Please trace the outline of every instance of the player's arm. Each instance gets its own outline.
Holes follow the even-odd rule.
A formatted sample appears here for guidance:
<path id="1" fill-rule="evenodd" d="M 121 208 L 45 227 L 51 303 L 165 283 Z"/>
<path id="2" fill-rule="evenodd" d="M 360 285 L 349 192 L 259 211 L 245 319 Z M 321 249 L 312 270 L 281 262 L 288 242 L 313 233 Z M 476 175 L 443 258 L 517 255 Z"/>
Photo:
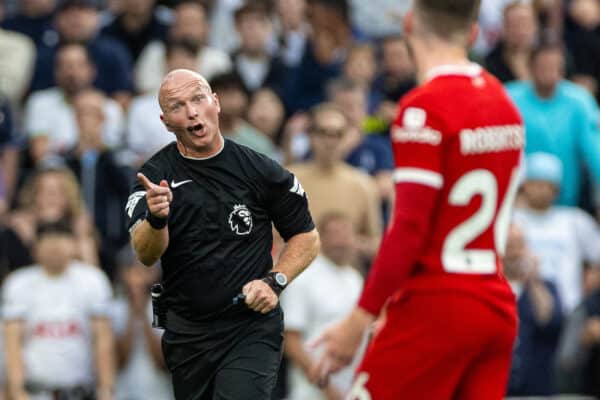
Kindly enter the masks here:
<path id="1" fill-rule="evenodd" d="M 136 191 L 131 195 L 128 203 L 127 210 L 133 223 L 131 229 L 131 233 L 132 245 L 140 261 L 145 265 L 150 266 L 156 263 L 167 249 L 169 242 L 169 236 L 167 223 L 170 210 L 170 204 L 173 198 L 171 191 L 166 180 L 161 180 L 159 185 L 152 182 L 142 173 L 138 173 L 137 177 L 141 185 L 141 190 Z M 145 202 L 142 201 L 145 196 Z"/>
<path id="2" fill-rule="evenodd" d="M 96 380 L 97 384 L 96 391 L 96 398 L 99 400 L 108 400 L 113 398 L 115 370 L 114 344 L 114 340 L 110 322 L 108 318 L 103 316 L 94 316 L 91 321 L 91 325 L 93 340 L 93 347 L 96 370 Z"/>
<path id="3" fill-rule="evenodd" d="M 10 398 L 21 400 L 30 398 L 25 391 L 24 385 L 25 381 L 25 371 L 23 357 L 23 345 L 24 323 L 23 319 L 12 319 L 3 321 L 4 339 L 4 351 L 6 359 L 7 379 L 8 390 Z"/>

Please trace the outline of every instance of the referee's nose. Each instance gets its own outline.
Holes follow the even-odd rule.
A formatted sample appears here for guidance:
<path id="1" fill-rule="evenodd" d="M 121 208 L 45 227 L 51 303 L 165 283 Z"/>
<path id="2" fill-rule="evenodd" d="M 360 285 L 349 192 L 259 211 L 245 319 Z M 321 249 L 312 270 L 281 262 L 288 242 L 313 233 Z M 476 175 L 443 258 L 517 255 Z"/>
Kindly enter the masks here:
<path id="1" fill-rule="evenodd" d="M 198 116 L 198 112 L 195 106 L 191 102 L 187 102 L 186 105 L 186 111 L 188 118 L 188 119 L 193 120 Z"/>

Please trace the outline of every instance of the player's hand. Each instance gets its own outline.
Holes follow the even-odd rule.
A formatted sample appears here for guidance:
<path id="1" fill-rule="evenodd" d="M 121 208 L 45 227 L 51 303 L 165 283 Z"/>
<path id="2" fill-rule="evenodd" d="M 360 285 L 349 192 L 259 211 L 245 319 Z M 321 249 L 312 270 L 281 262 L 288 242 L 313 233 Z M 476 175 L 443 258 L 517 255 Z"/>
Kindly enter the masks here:
<path id="1" fill-rule="evenodd" d="M 170 204 L 173 200 L 173 196 L 166 180 L 161 180 L 159 185 L 152 183 L 143 173 L 138 173 L 137 178 L 146 190 L 146 200 L 148 207 L 150 213 L 159 218 L 167 218 L 170 210 Z"/>
<path id="2" fill-rule="evenodd" d="M 322 347 L 322 355 L 312 366 L 309 372 L 309 378 L 311 382 L 321 387 L 325 387 L 331 374 L 337 372 L 351 363 L 360 344 L 364 332 L 369 325 L 373 320 L 373 316 L 362 310 L 357 308 L 346 318 L 330 326 L 316 339 L 309 343 L 309 347 L 316 348 Z"/>
<path id="3" fill-rule="evenodd" d="M 277 306 L 279 299 L 277 295 L 269 285 L 262 280 L 255 280 L 248 283 L 243 287 L 242 292 L 245 296 L 245 303 L 252 310 L 265 314 L 273 310 Z"/>

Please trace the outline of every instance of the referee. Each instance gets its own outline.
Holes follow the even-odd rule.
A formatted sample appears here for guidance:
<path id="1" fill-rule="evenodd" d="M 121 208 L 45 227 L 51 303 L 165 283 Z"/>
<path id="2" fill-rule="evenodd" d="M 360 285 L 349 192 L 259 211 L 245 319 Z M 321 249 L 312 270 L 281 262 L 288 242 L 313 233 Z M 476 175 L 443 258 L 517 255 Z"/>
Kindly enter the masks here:
<path id="1" fill-rule="evenodd" d="M 171 373 L 176 400 L 255 400 L 270 399 L 277 375 L 282 352 L 283 318 L 278 302 L 278 295 L 315 257 L 319 249 L 319 238 L 308 209 L 307 198 L 297 179 L 271 159 L 223 137 L 219 129 L 219 100 L 203 77 L 189 70 L 174 70 L 165 77 L 159 92 L 159 102 L 162 112 L 161 118 L 167 129 L 175 134 L 176 141 L 163 148 L 141 167 L 135 186 L 126 206 L 133 246 L 140 260 L 149 267 L 161 259 L 164 291 L 159 301 L 167 308 L 162 343 L 166 365 Z M 271 257 L 272 239 L 272 223 L 287 243 L 278 263 L 274 265 Z"/>

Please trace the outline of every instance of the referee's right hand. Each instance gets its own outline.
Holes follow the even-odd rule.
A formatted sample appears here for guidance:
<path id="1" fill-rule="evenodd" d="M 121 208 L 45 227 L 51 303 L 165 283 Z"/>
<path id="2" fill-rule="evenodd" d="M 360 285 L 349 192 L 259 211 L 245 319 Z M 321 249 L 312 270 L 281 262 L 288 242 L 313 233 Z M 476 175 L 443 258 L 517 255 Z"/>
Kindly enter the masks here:
<path id="1" fill-rule="evenodd" d="M 148 207 L 150 213 L 159 218 L 167 218 L 170 211 L 170 203 L 172 202 L 173 196 L 166 180 L 161 180 L 158 186 L 153 183 L 142 173 L 137 173 L 137 178 L 146 190 L 146 199 Z"/>

